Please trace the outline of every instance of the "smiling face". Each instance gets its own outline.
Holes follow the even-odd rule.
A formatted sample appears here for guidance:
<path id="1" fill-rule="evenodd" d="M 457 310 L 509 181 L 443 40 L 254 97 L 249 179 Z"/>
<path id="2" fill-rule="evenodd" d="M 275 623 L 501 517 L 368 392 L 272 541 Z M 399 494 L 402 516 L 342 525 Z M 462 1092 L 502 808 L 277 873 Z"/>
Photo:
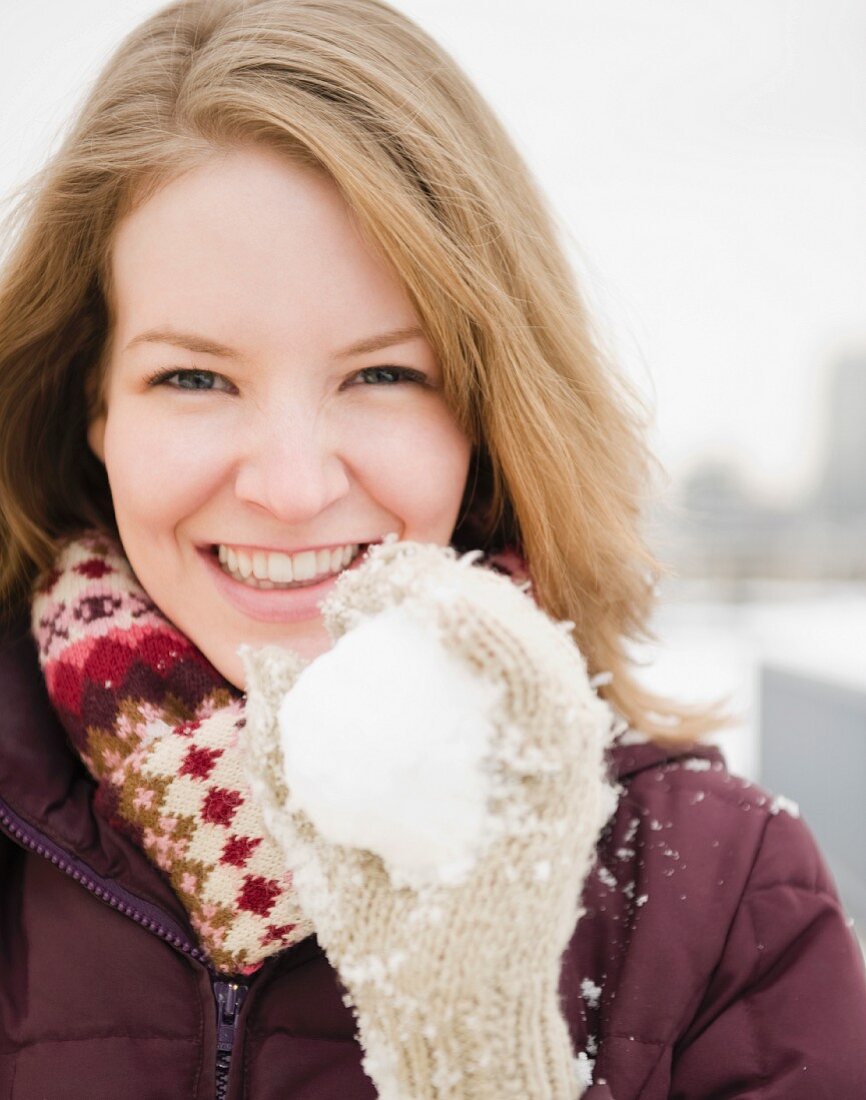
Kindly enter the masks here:
<path id="1" fill-rule="evenodd" d="M 219 154 L 170 183 L 119 223 L 112 249 L 114 327 L 107 364 L 105 413 L 89 424 L 88 442 L 106 468 L 121 540 L 133 570 L 153 601 L 231 683 L 244 688 L 238 644 L 283 644 L 312 659 L 331 646 L 317 607 L 354 551 L 394 530 L 403 539 L 448 545 L 456 525 L 472 448 L 443 398 L 441 368 L 403 286 L 389 265 L 365 244 L 336 186 L 324 173 L 296 165 L 269 148 L 251 147 Z"/>

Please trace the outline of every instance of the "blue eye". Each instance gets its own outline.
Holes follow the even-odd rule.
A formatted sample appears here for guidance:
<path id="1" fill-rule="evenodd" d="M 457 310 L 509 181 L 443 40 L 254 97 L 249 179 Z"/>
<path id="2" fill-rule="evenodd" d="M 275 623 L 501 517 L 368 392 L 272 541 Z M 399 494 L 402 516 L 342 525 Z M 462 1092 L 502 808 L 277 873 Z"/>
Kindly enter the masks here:
<path id="1" fill-rule="evenodd" d="M 148 386 L 154 386 L 165 383 L 172 378 L 177 378 L 181 380 L 188 380 L 193 384 L 189 385 L 178 384 L 169 386 L 169 388 L 197 391 L 213 392 L 213 387 L 206 384 L 208 380 L 213 380 L 220 377 L 216 372 L 199 369 L 165 369 L 148 379 Z M 198 384 L 203 380 L 205 384 Z"/>
<path id="2" fill-rule="evenodd" d="M 412 382 L 426 384 L 428 378 L 421 372 L 408 368 L 388 366 L 367 367 L 358 372 L 357 377 L 368 375 L 376 375 L 376 382 L 385 379 L 384 384 L 390 386 L 402 382 Z M 362 384 L 368 385 L 372 383 L 366 381 Z"/>
<path id="3" fill-rule="evenodd" d="M 208 383 L 223 377 L 216 372 L 200 369 L 167 368 L 158 372 L 147 380 L 148 387 L 169 384 L 170 379 L 177 379 L 177 383 L 170 383 L 169 388 L 195 392 L 221 392 L 213 385 Z M 429 386 L 428 378 L 423 372 L 409 368 L 389 366 L 367 367 L 357 372 L 352 378 L 361 379 L 360 385 L 372 385 L 389 387 L 407 382 Z"/>

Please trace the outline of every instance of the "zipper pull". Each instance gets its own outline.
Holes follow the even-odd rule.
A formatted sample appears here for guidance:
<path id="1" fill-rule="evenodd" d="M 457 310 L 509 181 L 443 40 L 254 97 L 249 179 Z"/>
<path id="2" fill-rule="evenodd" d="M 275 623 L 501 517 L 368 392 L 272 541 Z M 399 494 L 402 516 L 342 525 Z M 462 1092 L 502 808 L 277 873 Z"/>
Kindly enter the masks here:
<path id="1" fill-rule="evenodd" d="M 247 986 L 237 982 L 214 981 L 213 985 L 217 1006 L 217 1049 L 222 1052 L 231 1052 L 235 1038 L 237 1017 L 248 991 Z"/>
<path id="2" fill-rule="evenodd" d="M 214 980 L 212 984 L 217 1008 L 217 1047 L 215 1071 L 216 1100 L 225 1100 L 228 1092 L 228 1079 L 236 1033 L 237 1018 L 248 991 L 248 987 L 242 983 Z"/>

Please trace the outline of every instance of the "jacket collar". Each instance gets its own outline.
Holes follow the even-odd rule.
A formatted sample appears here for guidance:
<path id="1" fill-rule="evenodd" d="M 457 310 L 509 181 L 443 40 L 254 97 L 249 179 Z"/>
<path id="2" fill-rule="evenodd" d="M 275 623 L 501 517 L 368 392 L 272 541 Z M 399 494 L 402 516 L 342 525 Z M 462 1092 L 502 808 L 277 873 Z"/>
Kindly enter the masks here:
<path id="1" fill-rule="evenodd" d="M 612 778 L 622 781 L 630 779 L 639 773 L 649 769 L 681 761 L 686 758 L 701 758 L 724 767 L 724 757 L 721 751 L 715 744 L 698 742 L 687 742 L 677 745 L 665 746 L 649 741 L 638 741 L 630 730 L 620 737 L 609 750 L 608 757 L 610 761 Z"/>
<path id="2" fill-rule="evenodd" d="M 0 636 L 0 808 L 8 809 L 18 820 L 100 878 L 120 884 L 125 890 L 168 913 L 194 943 L 195 939 L 186 913 L 163 873 L 128 839 L 93 811 L 92 800 L 96 784 L 71 745 L 63 727 L 52 708 L 39 664 L 36 644 L 30 632 L 29 613 L 21 613 L 5 625 Z"/>

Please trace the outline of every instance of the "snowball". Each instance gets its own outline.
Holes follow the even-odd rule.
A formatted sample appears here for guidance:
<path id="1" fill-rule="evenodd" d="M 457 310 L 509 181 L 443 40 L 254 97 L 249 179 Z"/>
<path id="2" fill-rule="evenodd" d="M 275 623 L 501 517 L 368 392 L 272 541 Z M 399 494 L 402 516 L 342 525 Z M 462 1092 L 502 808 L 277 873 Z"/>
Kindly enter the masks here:
<path id="1" fill-rule="evenodd" d="M 493 714 L 501 699 L 502 687 L 482 677 L 442 644 L 432 624 L 420 621 L 402 604 L 361 622 L 304 669 L 282 701 L 278 713 L 285 777 L 293 806 L 304 811 L 322 835 L 334 843 L 370 851 L 380 856 L 392 874 L 406 881 L 457 882 L 468 872 L 480 850 L 487 811 L 488 777 L 483 768 L 493 730 Z"/>

